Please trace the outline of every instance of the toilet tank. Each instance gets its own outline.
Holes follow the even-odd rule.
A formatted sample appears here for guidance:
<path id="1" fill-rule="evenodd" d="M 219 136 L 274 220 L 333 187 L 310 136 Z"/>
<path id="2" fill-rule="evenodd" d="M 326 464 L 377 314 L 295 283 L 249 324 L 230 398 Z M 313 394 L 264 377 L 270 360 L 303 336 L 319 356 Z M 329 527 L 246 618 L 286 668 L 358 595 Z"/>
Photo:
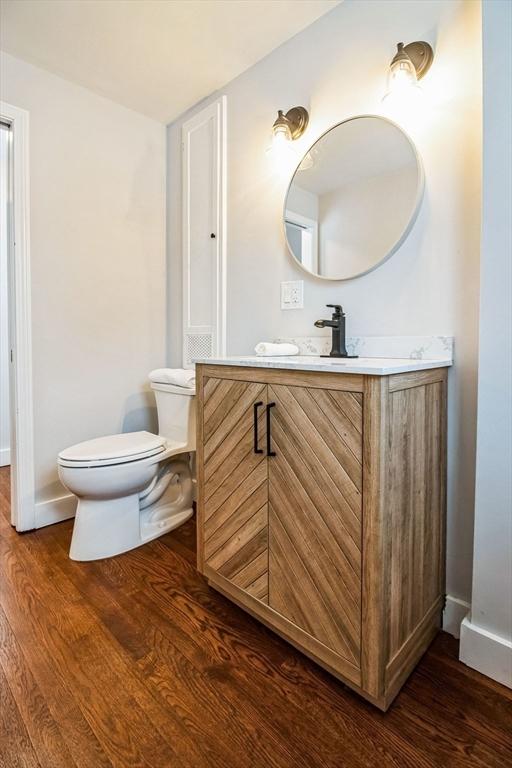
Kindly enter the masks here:
<path id="1" fill-rule="evenodd" d="M 196 451 L 196 425 L 195 390 L 167 384 L 151 382 L 151 387 L 154 392 L 156 400 L 158 417 L 158 434 L 170 440 L 187 443 L 183 451 Z"/>

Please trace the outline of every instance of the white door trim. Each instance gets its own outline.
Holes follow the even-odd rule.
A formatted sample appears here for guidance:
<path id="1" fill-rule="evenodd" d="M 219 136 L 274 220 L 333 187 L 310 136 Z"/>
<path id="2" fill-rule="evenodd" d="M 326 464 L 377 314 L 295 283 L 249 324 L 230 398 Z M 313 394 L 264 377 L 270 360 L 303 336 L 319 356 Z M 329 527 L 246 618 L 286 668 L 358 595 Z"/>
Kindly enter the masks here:
<path id="1" fill-rule="evenodd" d="M 13 210 L 11 215 L 12 229 L 10 235 L 9 264 L 10 340 L 12 358 L 10 371 L 12 424 L 14 428 L 11 435 L 12 448 L 11 453 L 11 521 L 19 532 L 35 528 L 34 454 L 33 427 L 31 290 L 29 204 L 29 112 L 1 101 L 0 106 L 0 119 L 10 124 L 12 132 L 12 169 Z"/>
<path id="2" fill-rule="evenodd" d="M 217 277 L 216 284 L 216 302 L 217 308 L 216 325 L 213 336 L 212 356 L 222 356 L 226 354 L 226 264 L 227 242 L 227 171 L 226 96 L 222 96 L 195 114 L 182 125 L 182 148 L 183 152 L 182 171 L 182 257 L 183 283 L 183 348 L 182 352 L 183 364 L 187 365 L 187 345 L 189 336 L 211 334 L 212 329 L 208 327 L 190 325 L 190 235 L 190 133 L 211 119 L 215 125 L 214 143 L 216 172 L 214 176 L 216 185 L 215 194 L 216 203 L 215 212 L 215 221 L 211 224 L 215 228 L 216 260 Z"/>

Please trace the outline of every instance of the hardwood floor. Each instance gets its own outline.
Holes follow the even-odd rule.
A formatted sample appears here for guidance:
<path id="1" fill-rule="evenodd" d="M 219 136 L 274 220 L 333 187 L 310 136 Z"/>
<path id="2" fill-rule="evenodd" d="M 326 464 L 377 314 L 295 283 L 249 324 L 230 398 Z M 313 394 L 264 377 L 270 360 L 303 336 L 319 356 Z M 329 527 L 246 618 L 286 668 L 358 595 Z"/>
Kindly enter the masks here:
<path id="1" fill-rule="evenodd" d="M 0 470 L 0 768 L 101 768 L 105 767 L 198 768 L 417 768 L 462 766 L 503 767 L 512 765 L 512 692 L 462 665 L 457 659 L 457 641 L 440 633 L 388 713 L 380 713 L 207 586 L 195 568 L 193 521 L 154 542 L 117 558 L 86 564 L 74 563 L 68 557 L 72 520 L 19 536 L 9 525 L 9 470 Z"/>

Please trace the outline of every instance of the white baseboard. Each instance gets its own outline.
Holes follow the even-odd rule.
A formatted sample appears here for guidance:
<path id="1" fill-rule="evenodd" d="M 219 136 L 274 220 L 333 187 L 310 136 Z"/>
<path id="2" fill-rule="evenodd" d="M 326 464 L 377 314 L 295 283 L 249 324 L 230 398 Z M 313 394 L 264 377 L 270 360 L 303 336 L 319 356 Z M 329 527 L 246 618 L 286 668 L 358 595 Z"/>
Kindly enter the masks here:
<path id="1" fill-rule="evenodd" d="M 76 497 L 70 493 L 65 495 L 44 501 L 37 502 L 35 506 L 35 527 L 39 528 L 75 517 L 76 505 Z"/>
<path id="2" fill-rule="evenodd" d="M 460 651 L 459 659 L 465 664 L 504 685 L 512 689 L 512 641 L 490 632 L 472 623 L 469 617 L 465 617 L 461 626 Z"/>
<path id="3" fill-rule="evenodd" d="M 443 630 L 458 639 L 460 636 L 460 629 L 462 621 L 470 611 L 470 604 L 458 598 L 448 595 L 446 597 L 446 604 L 443 613 L 443 619 L 442 626 Z"/>
<path id="4" fill-rule="evenodd" d="M 4 449 L 0 449 L 0 466 L 7 466 L 11 464 L 11 458 L 10 454 L 11 454 L 10 448 L 2 448 Z"/>

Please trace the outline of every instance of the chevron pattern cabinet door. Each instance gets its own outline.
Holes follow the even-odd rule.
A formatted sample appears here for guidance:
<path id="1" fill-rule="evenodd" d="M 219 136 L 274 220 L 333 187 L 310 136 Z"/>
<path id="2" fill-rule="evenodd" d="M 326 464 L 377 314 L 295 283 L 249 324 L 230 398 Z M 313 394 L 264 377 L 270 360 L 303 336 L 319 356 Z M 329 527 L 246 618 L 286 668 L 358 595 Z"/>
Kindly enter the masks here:
<path id="1" fill-rule="evenodd" d="M 268 402 L 274 402 L 271 425 L 272 447 L 277 454 L 268 460 L 269 473 L 269 606 L 355 666 L 360 667 L 361 626 L 362 468 L 362 394 L 293 386 L 268 385 Z"/>
<path id="2" fill-rule="evenodd" d="M 262 602 L 268 603 L 268 485 L 266 452 L 265 407 L 267 403 L 267 384 L 208 378 L 204 386 L 204 547 L 206 564 L 234 584 Z M 260 453 L 254 451 L 254 403 L 260 403 L 258 426 Z"/>

